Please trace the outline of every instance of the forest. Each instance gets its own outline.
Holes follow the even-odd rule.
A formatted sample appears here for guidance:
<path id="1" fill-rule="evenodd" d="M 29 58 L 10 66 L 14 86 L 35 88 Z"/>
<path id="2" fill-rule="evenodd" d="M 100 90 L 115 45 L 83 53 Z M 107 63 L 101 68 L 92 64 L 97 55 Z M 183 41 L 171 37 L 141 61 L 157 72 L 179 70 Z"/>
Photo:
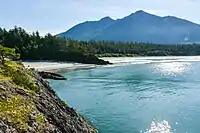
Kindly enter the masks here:
<path id="1" fill-rule="evenodd" d="M 82 63 L 97 64 L 107 64 L 110 62 L 106 62 L 96 57 L 110 56 L 108 57 L 115 56 L 113 57 L 124 56 L 189 56 L 200 55 L 200 44 L 188 44 L 178 45 L 174 44 L 168 45 L 137 42 L 126 42 L 128 43 L 120 42 L 94 41 L 93 40 L 89 41 L 79 41 L 68 38 L 59 38 L 50 34 L 44 35 L 46 36 L 41 36 L 37 30 L 37 32 L 29 33 L 23 29 L 15 26 L 13 29 L 8 30 L 0 28 L 0 44 L 6 47 L 15 48 L 17 53 L 21 54 L 21 60 L 44 60 L 63 61 L 78 62 Z"/>

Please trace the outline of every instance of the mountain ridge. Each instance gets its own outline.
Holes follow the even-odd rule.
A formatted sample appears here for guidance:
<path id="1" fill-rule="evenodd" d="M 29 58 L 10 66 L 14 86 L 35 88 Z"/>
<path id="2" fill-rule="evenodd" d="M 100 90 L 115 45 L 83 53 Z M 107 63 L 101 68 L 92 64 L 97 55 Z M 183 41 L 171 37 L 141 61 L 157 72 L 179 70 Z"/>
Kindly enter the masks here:
<path id="1" fill-rule="evenodd" d="M 200 25 L 185 19 L 180 18 L 173 16 L 165 16 L 163 17 L 148 13 L 142 10 L 139 10 L 123 18 L 114 20 L 108 16 L 101 19 L 97 21 L 88 21 L 81 23 L 62 33 L 56 36 L 60 37 L 70 38 L 78 40 L 94 40 L 99 41 L 103 40 L 108 41 L 114 41 L 131 42 L 129 41 L 138 42 L 147 42 L 163 44 L 172 44 L 187 43 L 191 43 L 200 42 L 200 31 Z"/>

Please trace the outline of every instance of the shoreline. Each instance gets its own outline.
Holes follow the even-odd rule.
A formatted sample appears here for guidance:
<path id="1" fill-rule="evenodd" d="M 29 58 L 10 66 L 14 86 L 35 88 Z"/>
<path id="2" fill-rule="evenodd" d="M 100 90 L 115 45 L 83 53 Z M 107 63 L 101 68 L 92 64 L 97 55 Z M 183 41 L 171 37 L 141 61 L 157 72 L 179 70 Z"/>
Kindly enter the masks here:
<path id="1" fill-rule="evenodd" d="M 159 62 L 164 60 L 165 61 L 182 61 L 189 60 L 196 61 L 200 61 L 200 56 L 150 56 L 148 57 L 105 57 L 99 58 L 112 63 L 114 64 L 110 65 L 102 65 L 88 64 L 74 63 L 60 62 L 42 61 L 30 61 L 32 62 L 27 61 L 23 62 L 24 66 L 27 68 L 33 68 L 39 71 L 55 72 L 59 72 L 66 71 L 64 72 L 82 69 L 90 69 L 102 66 L 102 67 L 111 66 L 121 65 L 128 64 L 133 64 L 146 63 Z"/>
<path id="2" fill-rule="evenodd" d="M 89 69 L 94 68 L 98 65 L 92 64 L 86 64 L 76 63 L 72 63 L 56 62 L 51 62 L 43 61 L 45 62 L 40 61 L 40 62 L 35 61 L 33 62 L 22 62 L 25 67 L 28 68 L 33 68 L 38 71 L 54 72 L 66 71 L 70 71 L 80 69 Z"/>

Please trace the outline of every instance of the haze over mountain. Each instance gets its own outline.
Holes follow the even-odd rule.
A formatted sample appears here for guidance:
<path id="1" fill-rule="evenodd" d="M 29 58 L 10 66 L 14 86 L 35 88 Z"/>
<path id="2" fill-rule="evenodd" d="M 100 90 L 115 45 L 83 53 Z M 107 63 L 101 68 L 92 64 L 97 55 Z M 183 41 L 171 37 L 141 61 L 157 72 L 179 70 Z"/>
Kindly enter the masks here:
<path id="1" fill-rule="evenodd" d="M 120 41 L 125 42 L 130 41 L 143 42 L 147 42 L 165 44 L 170 44 L 191 43 L 195 43 L 200 42 L 200 25 L 194 23 L 187 20 L 171 16 L 162 17 L 150 14 L 141 10 L 121 19 L 114 20 L 109 17 L 105 17 L 98 21 L 87 21 L 83 23 L 78 24 L 67 31 L 56 35 L 59 37 L 71 38 L 79 40 L 97 40 L 116 41 Z"/>

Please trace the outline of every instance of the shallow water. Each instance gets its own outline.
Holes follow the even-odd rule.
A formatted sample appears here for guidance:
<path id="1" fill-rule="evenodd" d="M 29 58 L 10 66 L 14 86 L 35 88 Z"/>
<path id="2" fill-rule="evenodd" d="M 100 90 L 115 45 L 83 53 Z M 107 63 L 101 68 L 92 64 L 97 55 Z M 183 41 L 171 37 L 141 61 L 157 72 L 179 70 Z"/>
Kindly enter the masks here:
<path id="1" fill-rule="evenodd" d="M 50 81 L 52 86 L 59 96 L 71 106 L 75 108 L 97 127 L 100 133 L 141 133 L 139 132 L 148 133 L 200 133 L 200 128 L 199 124 L 200 120 L 200 65 L 199 58 L 183 57 L 182 58 L 165 59 L 156 58 L 154 59 L 142 59 L 134 60 L 133 64 L 128 64 L 121 66 L 116 66 L 104 67 L 87 70 L 82 70 L 65 73 L 61 73 L 69 79 L 68 81 Z"/>

